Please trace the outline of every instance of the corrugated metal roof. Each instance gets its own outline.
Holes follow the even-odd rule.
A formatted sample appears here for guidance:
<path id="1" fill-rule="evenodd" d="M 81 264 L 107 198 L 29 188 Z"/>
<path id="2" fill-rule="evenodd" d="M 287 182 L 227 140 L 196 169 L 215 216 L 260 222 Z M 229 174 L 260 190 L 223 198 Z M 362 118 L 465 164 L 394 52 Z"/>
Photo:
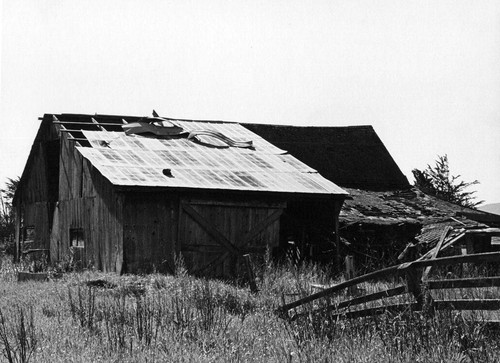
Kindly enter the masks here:
<path id="1" fill-rule="evenodd" d="M 123 132 L 97 131 L 82 131 L 92 147 L 77 147 L 80 153 L 86 158 L 114 185 L 127 186 L 162 187 L 254 191 L 317 194 L 346 195 L 347 193 L 336 185 L 323 177 L 315 170 L 240 125 L 235 123 L 174 121 L 187 132 L 202 130 L 217 131 L 236 141 L 252 141 L 255 148 L 251 149 L 229 147 L 219 140 L 206 136 L 198 136 L 200 143 L 183 138 L 162 138 L 134 135 L 127 135 Z"/>

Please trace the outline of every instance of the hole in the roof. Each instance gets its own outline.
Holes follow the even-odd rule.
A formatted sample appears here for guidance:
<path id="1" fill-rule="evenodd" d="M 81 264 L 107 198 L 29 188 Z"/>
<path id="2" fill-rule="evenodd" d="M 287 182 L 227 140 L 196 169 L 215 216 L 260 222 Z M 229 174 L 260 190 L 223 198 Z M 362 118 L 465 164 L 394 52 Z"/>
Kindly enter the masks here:
<path id="1" fill-rule="evenodd" d="M 110 142 L 103 140 L 98 140 L 99 146 L 104 147 L 108 147 L 109 149 L 110 145 Z"/>
<path id="2" fill-rule="evenodd" d="M 171 169 L 163 169 L 162 172 L 164 175 L 171 178 L 174 177 L 172 173 Z"/>

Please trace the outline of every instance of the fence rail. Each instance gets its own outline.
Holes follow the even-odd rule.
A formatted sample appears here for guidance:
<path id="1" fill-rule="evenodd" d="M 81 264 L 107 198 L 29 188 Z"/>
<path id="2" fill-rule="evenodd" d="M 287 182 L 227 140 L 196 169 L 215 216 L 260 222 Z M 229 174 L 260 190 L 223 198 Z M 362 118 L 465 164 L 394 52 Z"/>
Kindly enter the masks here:
<path id="1" fill-rule="evenodd" d="M 412 262 L 393 266 L 353 278 L 282 306 L 276 311 L 279 315 L 294 320 L 306 315 L 331 313 L 338 316 L 349 318 L 374 315 L 387 311 L 399 311 L 410 308 L 414 310 L 421 310 L 424 302 L 424 295 L 432 290 L 462 288 L 500 287 L 500 276 L 489 277 L 460 278 L 444 280 L 426 280 L 427 273 L 430 269 L 421 272 L 421 268 L 448 265 L 460 265 L 466 263 L 476 264 L 486 262 L 500 262 L 500 252 L 483 253 L 436 258 L 436 253 L 429 260 L 422 259 Z M 323 307 L 299 312 L 290 317 L 290 311 L 319 299 L 326 298 L 346 289 L 367 281 L 384 278 L 390 276 L 406 278 L 406 283 L 386 290 L 355 297 Z M 431 301 L 432 309 L 439 310 L 444 309 L 467 310 L 500 310 L 500 299 L 455 299 L 453 300 L 441 300 Z M 373 307 L 352 311 L 340 311 L 340 310 L 354 307 L 358 305 L 404 294 L 410 293 L 417 302 L 407 303 L 402 303 Z"/>

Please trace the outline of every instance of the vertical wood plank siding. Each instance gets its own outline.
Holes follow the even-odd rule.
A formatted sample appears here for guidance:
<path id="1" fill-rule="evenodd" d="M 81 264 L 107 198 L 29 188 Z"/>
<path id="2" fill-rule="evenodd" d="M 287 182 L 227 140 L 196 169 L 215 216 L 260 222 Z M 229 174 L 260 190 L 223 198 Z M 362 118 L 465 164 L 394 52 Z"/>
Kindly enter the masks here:
<path id="1" fill-rule="evenodd" d="M 32 249 L 48 249 L 49 245 L 50 230 L 49 215 L 50 203 L 44 202 L 36 202 L 25 206 L 23 214 L 24 220 L 24 226 L 34 227 L 34 233 L 35 237 L 34 242 L 29 244 L 23 243 L 22 248 L 23 250 Z M 24 243 L 24 235 L 23 237 L 23 241 Z"/>
<path id="2" fill-rule="evenodd" d="M 115 192 L 113 186 L 94 168 L 78 152 L 74 147 L 74 142 L 68 141 L 65 134 L 61 135 L 61 146 L 59 192 L 60 201 L 55 213 L 58 213 L 58 222 L 57 231 L 53 231 L 51 242 L 51 251 L 59 251 L 53 256 L 52 261 L 68 259 L 71 255 L 70 244 L 70 228 L 83 228 L 85 242 L 83 266 L 92 266 L 105 272 L 112 271 L 121 273 L 123 261 L 122 195 Z"/>
<path id="3" fill-rule="evenodd" d="M 44 125 L 39 131 L 33 144 L 27 166 L 24 172 L 17 192 L 18 196 L 15 207 L 16 213 L 16 242 L 21 249 L 49 249 L 50 229 L 52 221 L 53 210 L 57 199 L 57 181 L 58 149 L 59 145 L 55 131 L 50 125 Z M 23 245 L 25 231 L 20 228 L 34 227 L 34 231 L 35 239 L 33 243 Z"/>
<path id="4" fill-rule="evenodd" d="M 271 250 L 279 245 L 279 237 L 280 225 L 278 218 L 271 223 L 247 243 L 243 243 L 243 238 L 259 224 L 271 216 L 278 210 L 284 209 L 284 205 L 272 204 L 261 202 L 228 202 L 224 203 L 219 201 L 184 201 L 197 211 L 209 224 L 213 226 L 237 248 L 242 254 L 250 252 L 262 257 L 267 249 Z M 241 275 L 244 271 L 244 262 L 240 257 L 230 253 L 219 243 L 215 239 L 207 230 L 181 209 L 179 236 L 180 250 L 189 271 L 196 271 L 200 274 L 226 278 Z M 219 261 L 217 257 L 226 254 L 226 258 Z"/>
<path id="5" fill-rule="evenodd" d="M 125 198 L 124 211 L 124 267 L 126 272 L 145 273 L 155 271 L 167 273 L 174 273 L 175 248 L 177 236 L 178 214 L 178 198 L 165 193 L 128 193 Z"/>

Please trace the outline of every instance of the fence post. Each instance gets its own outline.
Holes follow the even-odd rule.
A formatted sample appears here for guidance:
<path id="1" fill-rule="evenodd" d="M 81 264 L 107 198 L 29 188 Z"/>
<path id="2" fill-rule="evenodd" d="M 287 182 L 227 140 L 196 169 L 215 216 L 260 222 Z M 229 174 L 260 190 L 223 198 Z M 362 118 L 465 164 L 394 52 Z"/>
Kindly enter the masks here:
<path id="1" fill-rule="evenodd" d="M 408 266 L 405 271 L 407 292 L 413 295 L 417 303 L 417 310 L 421 310 L 423 305 L 423 301 L 424 301 L 422 292 L 421 285 L 422 272 L 418 269 L 411 266 Z"/>
<path id="2" fill-rule="evenodd" d="M 356 276 L 354 264 L 354 259 L 352 255 L 349 255 L 345 257 L 346 279 L 349 280 L 355 277 Z"/>
<path id="3" fill-rule="evenodd" d="M 243 255 L 243 256 L 245 263 L 251 291 L 254 293 L 258 292 L 257 286 L 256 284 L 255 277 L 252 265 L 251 258 L 249 254 L 248 254 Z"/>
<path id="4" fill-rule="evenodd" d="M 354 257 L 351 255 L 347 255 L 345 258 L 345 279 L 348 280 L 352 279 L 356 277 L 356 273 L 354 263 Z M 348 288 L 348 293 L 352 294 L 356 293 L 357 289 L 357 285 L 353 285 Z"/>

